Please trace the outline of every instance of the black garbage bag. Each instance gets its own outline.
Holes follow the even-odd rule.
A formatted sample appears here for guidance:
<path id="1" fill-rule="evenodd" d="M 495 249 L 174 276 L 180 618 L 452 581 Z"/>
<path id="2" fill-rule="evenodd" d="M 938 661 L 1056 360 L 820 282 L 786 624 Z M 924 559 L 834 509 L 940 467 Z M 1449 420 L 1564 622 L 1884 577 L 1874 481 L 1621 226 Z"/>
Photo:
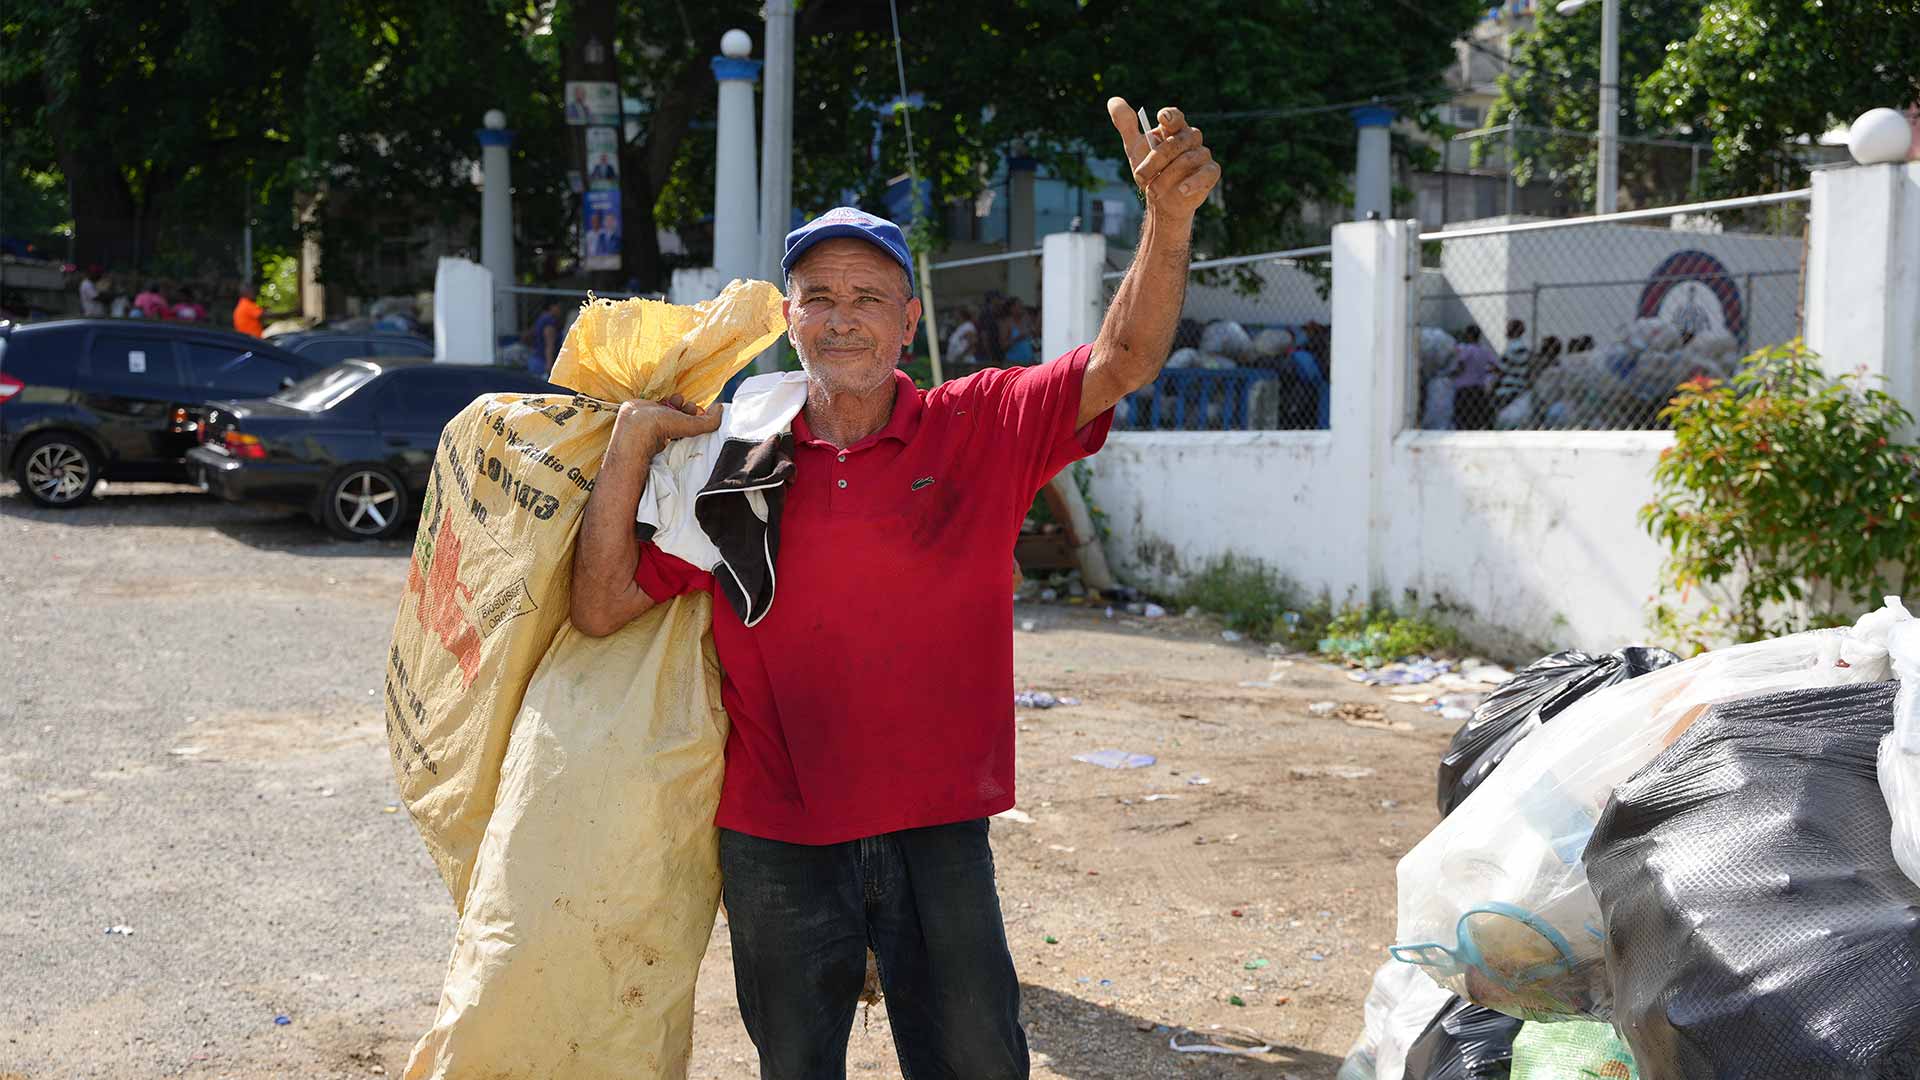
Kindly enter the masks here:
<path id="1" fill-rule="evenodd" d="M 1475 1004 L 1456 996 L 1442 1009 L 1410 1048 L 1406 1059 L 1405 1080 L 1507 1080 L 1510 1074 L 1514 1040 L 1524 1021 Z"/>
<path id="2" fill-rule="evenodd" d="M 1504 758 L 1510 749 L 1534 730 L 1533 717 L 1544 723 L 1591 692 L 1679 662 L 1680 658 L 1667 650 L 1635 646 L 1599 656 L 1571 649 L 1536 660 L 1493 691 L 1455 735 L 1439 767 L 1437 805 L 1443 817 L 1467 797 Z"/>
<path id="3" fill-rule="evenodd" d="M 1876 778 L 1876 747 L 1891 727 L 1895 682 L 1764 695 L 1715 706 L 1630 781 L 1617 787 L 1583 855 L 1605 922 L 1614 1022 L 1627 1040 L 1644 1078 L 1737 1077 L 1744 1080 L 1920 1077 L 1920 890 L 1895 864 L 1889 841 L 1890 821 Z"/>

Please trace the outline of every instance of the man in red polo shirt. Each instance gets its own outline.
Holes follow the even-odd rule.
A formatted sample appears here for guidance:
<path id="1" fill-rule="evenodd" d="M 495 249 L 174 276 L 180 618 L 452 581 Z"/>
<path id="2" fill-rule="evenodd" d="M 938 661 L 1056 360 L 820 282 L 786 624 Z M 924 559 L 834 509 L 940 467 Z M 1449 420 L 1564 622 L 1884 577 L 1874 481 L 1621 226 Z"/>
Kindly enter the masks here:
<path id="1" fill-rule="evenodd" d="M 713 628 L 731 725 L 719 814 L 722 871 L 741 1017 L 760 1052 L 762 1080 L 844 1078 L 845 1051 L 870 946 L 876 952 L 903 1075 L 979 1080 L 1028 1076 L 1028 1049 L 1018 1021 L 1018 988 L 995 893 L 987 818 L 1014 805 L 1012 602 L 1006 574 L 1021 522 L 1037 491 L 1064 466 L 1101 448 L 1117 401 L 1155 378 L 1167 357 L 1183 301 L 1193 216 L 1220 176 L 1208 150 L 1177 109 L 1162 109 L 1150 143 L 1124 100 L 1107 102 L 1147 205 L 1140 243 L 1095 341 L 1039 366 L 983 372 L 921 392 L 896 368 L 922 314 L 905 239 L 896 224 L 842 207 L 788 234 L 784 259 L 789 335 L 807 375 L 807 403 L 792 423 L 794 469 L 779 516 L 775 603 L 751 628 L 726 602 L 714 603 Z M 718 416 L 664 402 L 624 403 L 577 539 L 571 620 L 586 634 L 609 634 L 662 599 L 715 585 L 712 575 L 637 539 L 634 518 L 652 459 L 673 439 L 714 431 Z"/>

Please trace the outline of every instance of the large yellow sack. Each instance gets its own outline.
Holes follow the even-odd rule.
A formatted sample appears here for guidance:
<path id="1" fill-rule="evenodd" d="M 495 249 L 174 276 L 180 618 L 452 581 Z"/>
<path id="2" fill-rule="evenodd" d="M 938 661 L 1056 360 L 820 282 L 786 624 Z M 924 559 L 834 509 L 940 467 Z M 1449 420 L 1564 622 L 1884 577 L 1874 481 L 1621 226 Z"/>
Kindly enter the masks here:
<path id="1" fill-rule="evenodd" d="M 615 635 L 593 640 L 566 626 L 573 542 L 621 399 L 678 395 L 708 405 L 728 378 L 783 331 L 778 291 L 762 282 L 735 283 L 717 300 L 690 308 L 649 301 L 589 302 L 562 348 L 553 379 L 583 392 L 575 397 L 492 395 L 472 403 L 443 431 L 389 654 L 386 695 L 390 750 L 401 791 L 461 916 L 438 1015 L 408 1064 L 407 1077 L 524 1076 L 683 1076 L 690 1041 L 693 980 L 711 928 L 719 887 L 714 818 L 726 728 L 710 634 L 710 598 L 694 594 L 657 607 Z"/>

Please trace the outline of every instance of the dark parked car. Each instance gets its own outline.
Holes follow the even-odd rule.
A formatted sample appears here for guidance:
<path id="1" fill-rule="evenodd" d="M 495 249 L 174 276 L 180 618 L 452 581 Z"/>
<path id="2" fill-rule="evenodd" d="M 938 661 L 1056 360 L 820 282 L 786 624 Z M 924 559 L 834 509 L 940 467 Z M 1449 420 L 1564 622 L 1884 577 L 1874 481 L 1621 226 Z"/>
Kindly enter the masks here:
<path id="1" fill-rule="evenodd" d="M 269 338 L 270 343 L 287 351 L 329 364 L 357 358 L 430 357 L 434 355 L 434 342 L 416 335 L 384 332 L 351 333 L 314 330 L 275 335 Z"/>
<path id="2" fill-rule="evenodd" d="M 101 479 L 187 482 L 184 454 L 198 442 L 193 407 L 215 398 L 261 397 L 290 386 L 327 365 L 244 335 L 190 324 L 137 320 L 75 319 L 25 325 L 0 324 L 0 462 L 29 498 L 46 507 L 70 507 L 88 499 Z"/>
<path id="3" fill-rule="evenodd" d="M 211 403 L 200 432 L 205 442 L 187 454 L 196 483 L 225 499 L 266 501 L 303 509 L 336 535 L 349 538 L 384 538 L 404 527 L 425 489 L 441 431 L 454 415 L 480 395 L 492 393 L 572 393 L 521 371 L 497 367 L 436 364 L 416 358 L 354 359 L 329 367 L 281 393 L 262 399 Z"/>

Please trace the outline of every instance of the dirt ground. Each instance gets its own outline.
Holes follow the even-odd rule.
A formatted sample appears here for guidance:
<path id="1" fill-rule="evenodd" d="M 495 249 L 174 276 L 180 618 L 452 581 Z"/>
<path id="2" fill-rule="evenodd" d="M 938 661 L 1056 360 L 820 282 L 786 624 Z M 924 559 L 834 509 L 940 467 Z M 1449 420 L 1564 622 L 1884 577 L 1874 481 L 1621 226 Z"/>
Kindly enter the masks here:
<path id="1" fill-rule="evenodd" d="M 410 1043 L 428 1024 L 453 929 L 451 906 L 403 812 L 395 815 L 380 714 L 371 697 L 405 570 L 406 544 L 347 545 L 324 540 L 302 521 L 163 488 L 121 489 L 94 508 L 61 515 L 32 510 L 5 484 L 0 500 L 8 551 L 1 655 L 13 693 L 0 706 L 0 728 L 41 734 L 0 751 L 0 809 L 18 826 L 0 848 L 0 1077 L 137 1076 L 251 1077 L 400 1075 Z M 1018 688 L 1076 697 L 1080 705 L 1018 710 L 1018 808 L 1033 820 L 993 823 L 999 885 L 1038 1077 L 1078 1080 L 1179 1076 L 1331 1078 L 1360 1025 L 1361 1002 L 1393 931 L 1395 862 L 1434 822 L 1434 768 L 1452 725 L 1305 657 L 1273 658 L 1203 618 L 1109 619 L 1098 608 L 1021 604 L 1015 633 Z M 738 1020 L 725 929 L 718 926 L 700 977 L 692 1077 L 756 1076 L 756 1055 Z M 848 1074 L 858 1078 L 898 1077 L 883 1003 L 855 1020 Z M 1250 1031 L 1276 1049 L 1251 1059 L 1171 1050 L 1176 1032 Z M 1110 770 L 1072 758 L 1102 748 L 1156 756 L 1150 767 Z M 1368 706 L 1315 717 L 1316 700 Z M 138 923 L 136 937 L 101 935 L 118 922 Z"/>

